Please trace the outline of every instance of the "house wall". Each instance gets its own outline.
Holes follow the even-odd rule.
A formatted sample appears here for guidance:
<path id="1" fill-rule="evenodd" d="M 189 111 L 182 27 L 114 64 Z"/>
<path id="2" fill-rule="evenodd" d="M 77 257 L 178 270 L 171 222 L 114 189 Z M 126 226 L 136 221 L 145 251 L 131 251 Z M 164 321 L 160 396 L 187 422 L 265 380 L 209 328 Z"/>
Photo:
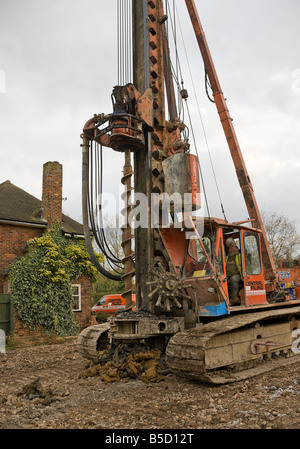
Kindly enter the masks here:
<path id="1" fill-rule="evenodd" d="M 91 283 L 90 279 L 86 276 L 81 276 L 78 280 L 74 281 L 74 284 L 81 284 L 81 311 L 75 311 L 74 315 L 80 331 L 89 326 L 96 324 L 98 324 L 94 316 L 91 316 L 91 300 L 90 295 L 91 287 Z M 14 312 L 14 329 L 15 345 L 17 346 L 22 345 L 22 343 L 39 341 L 39 343 L 45 341 L 50 338 L 45 333 L 43 327 L 39 326 L 33 331 L 29 329 L 29 327 L 24 324 L 18 315 L 17 309 L 15 307 Z"/>
<path id="2" fill-rule="evenodd" d="M 38 237 L 42 235 L 43 229 L 21 226 L 17 226 L 2 224 L 0 224 L 0 294 L 4 293 L 3 286 L 5 279 L 3 274 L 3 270 L 8 267 L 11 263 L 15 261 L 23 255 L 24 255 L 23 250 L 29 240 L 33 238 Z"/>
<path id="3" fill-rule="evenodd" d="M 36 237 L 40 237 L 44 231 L 44 229 L 29 227 L 0 224 L 0 293 L 7 293 L 8 288 L 7 283 L 8 278 L 2 273 L 8 266 L 19 258 L 24 255 L 23 250 L 29 240 Z M 96 323 L 91 314 L 91 280 L 86 276 L 82 276 L 81 278 L 74 282 L 74 284 L 81 284 L 81 310 L 74 312 L 76 321 L 79 325 L 81 330 L 86 327 Z M 16 309 L 14 315 L 14 332 L 17 338 L 22 338 L 26 339 L 34 337 L 41 337 L 43 329 L 40 328 L 33 332 L 26 327 L 19 318 Z"/>
<path id="4" fill-rule="evenodd" d="M 77 280 L 72 283 L 81 285 L 81 311 L 79 312 L 74 311 L 76 321 L 79 325 L 81 330 L 89 326 L 94 324 L 98 324 L 93 316 L 91 316 L 91 306 L 92 308 L 91 299 L 91 280 L 86 276 L 82 276 Z"/>

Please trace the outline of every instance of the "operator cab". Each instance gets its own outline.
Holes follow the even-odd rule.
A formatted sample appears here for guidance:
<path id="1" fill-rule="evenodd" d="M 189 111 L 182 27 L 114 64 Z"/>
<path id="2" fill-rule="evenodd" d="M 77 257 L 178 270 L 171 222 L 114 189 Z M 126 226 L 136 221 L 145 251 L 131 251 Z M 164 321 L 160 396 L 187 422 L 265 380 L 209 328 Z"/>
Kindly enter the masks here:
<path id="1" fill-rule="evenodd" d="M 219 315 L 241 308 L 267 304 L 265 284 L 262 266 L 261 254 L 260 231 L 250 227 L 238 225 L 231 225 L 220 220 L 213 219 L 205 224 L 201 242 L 198 238 L 190 239 L 188 243 L 186 266 L 187 284 L 192 282 L 193 288 L 189 292 L 197 290 L 196 298 L 200 308 L 200 315 L 208 313 Z M 239 256 L 240 266 L 238 288 L 237 292 L 238 300 L 234 306 L 230 301 L 232 290 L 232 282 L 228 272 L 229 249 L 226 243 L 229 239 L 236 248 L 236 252 Z"/>
<path id="2" fill-rule="evenodd" d="M 180 228 L 160 228 L 159 232 L 165 247 L 176 270 L 182 271 L 185 289 L 193 304 L 189 304 L 188 307 L 194 309 L 198 316 L 207 316 L 211 317 L 228 314 L 243 308 L 253 307 L 267 304 L 265 283 L 261 257 L 261 231 L 245 225 L 230 224 L 224 220 L 214 218 L 205 219 L 199 227 L 200 232 L 195 232 L 184 226 Z M 226 243 L 227 238 L 233 239 L 240 255 L 241 273 L 241 279 L 239 285 L 238 294 L 240 301 L 240 305 L 230 305 L 230 285 L 226 268 L 226 262 L 228 254 Z"/>
<path id="3" fill-rule="evenodd" d="M 222 228 L 225 257 L 225 273 L 226 271 L 226 260 L 228 260 L 228 248 L 225 242 L 230 238 L 232 239 L 238 249 L 241 261 L 241 277 L 238 294 L 241 302 L 241 306 L 253 306 L 263 304 L 267 304 L 266 295 L 265 283 L 262 266 L 261 254 L 260 231 L 249 227 L 244 227 L 235 229 Z M 230 288 L 228 284 L 229 289 L 228 293 L 230 297 Z M 228 273 L 226 273 L 227 279 L 228 281 Z"/>

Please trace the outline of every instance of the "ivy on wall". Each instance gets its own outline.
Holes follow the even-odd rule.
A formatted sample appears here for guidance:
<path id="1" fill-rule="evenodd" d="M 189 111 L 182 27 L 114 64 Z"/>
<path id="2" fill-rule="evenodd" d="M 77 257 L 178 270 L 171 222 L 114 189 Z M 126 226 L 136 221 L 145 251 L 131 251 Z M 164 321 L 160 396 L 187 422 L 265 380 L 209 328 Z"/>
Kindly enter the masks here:
<path id="1" fill-rule="evenodd" d="M 55 223 L 43 236 L 28 241 L 28 253 L 12 265 L 9 276 L 13 300 L 21 320 L 33 330 L 40 325 L 44 327 L 45 331 L 62 336 L 74 335 L 78 330 L 73 311 L 73 302 L 71 288 L 72 282 L 83 274 L 88 275 L 93 282 L 96 277 L 97 271 L 89 258 L 84 242 L 80 239 L 69 239 L 64 236 L 58 223 Z"/>

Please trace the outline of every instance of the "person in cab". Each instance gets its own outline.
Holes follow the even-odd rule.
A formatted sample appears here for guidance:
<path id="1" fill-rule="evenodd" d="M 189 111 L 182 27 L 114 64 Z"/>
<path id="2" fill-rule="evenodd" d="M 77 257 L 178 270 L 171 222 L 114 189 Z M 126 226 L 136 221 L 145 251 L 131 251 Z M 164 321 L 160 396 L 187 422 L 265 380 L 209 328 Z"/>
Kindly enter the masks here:
<path id="1" fill-rule="evenodd" d="M 230 294 L 230 306 L 236 306 L 242 304 L 238 295 L 240 288 L 240 283 L 243 278 L 242 273 L 242 266 L 241 255 L 235 241 L 231 237 L 226 240 L 227 253 L 226 262 L 226 272 L 228 287 Z"/>

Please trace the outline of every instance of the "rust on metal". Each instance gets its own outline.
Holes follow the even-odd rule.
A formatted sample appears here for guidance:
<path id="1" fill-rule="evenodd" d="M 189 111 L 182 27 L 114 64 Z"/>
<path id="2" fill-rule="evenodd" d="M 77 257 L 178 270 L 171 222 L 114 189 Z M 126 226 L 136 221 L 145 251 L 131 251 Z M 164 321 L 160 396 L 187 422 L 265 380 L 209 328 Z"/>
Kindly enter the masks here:
<path id="1" fill-rule="evenodd" d="M 185 0 L 186 4 L 205 66 L 212 89 L 213 95 L 220 119 L 228 144 L 234 164 L 239 182 L 243 193 L 250 218 L 254 220 L 254 227 L 261 229 L 263 234 L 262 243 L 262 255 L 264 263 L 266 279 L 269 282 L 268 287 L 270 291 L 275 290 L 276 275 L 276 271 L 271 252 L 262 220 L 253 189 L 241 151 L 231 118 L 218 78 L 215 68 L 207 43 L 206 39 L 194 1 L 195 0 Z"/>
<path id="2" fill-rule="evenodd" d="M 131 158 L 131 154 L 129 148 L 125 152 L 125 162 L 123 172 L 122 182 L 125 187 L 123 198 L 125 203 L 125 207 L 122 212 L 125 218 L 125 223 L 122 228 L 122 246 L 124 254 L 124 257 L 122 261 L 124 265 L 124 274 L 122 278 L 125 284 L 125 290 L 123 296 L 125 300 L 125 310 L 133 306 L 132 297 L 132 293 L 133 287 L 132 278 L 135 274 L 135 270 L 133 264 L 133 260 L 134 252 L 132 249 L 132 241 L 134 237 L 132 234 L 130 222 L 131 200 L 131 193 L 133 189 L 131 185 L 132 171 Z"/>

